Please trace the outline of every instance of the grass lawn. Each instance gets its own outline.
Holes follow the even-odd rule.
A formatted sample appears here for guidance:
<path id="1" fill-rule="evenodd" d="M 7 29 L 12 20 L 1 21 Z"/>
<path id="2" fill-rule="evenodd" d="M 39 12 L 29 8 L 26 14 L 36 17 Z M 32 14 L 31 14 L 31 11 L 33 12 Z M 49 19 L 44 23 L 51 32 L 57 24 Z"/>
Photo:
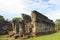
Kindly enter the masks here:
<path id="1" fill-rule="evenodd" d="M 46 35 L 38 37 L 26 39 L 27 40 L 60 40 L 60 32 L 58 32 L 53 34 L 47 35 Z M 8 40 L 8 36 L 6 35 L 0 35 L 0 40 Z"/>
<path id="2" fill-rule="evenodd" d="M 52 34 L 43 36 L 32 38 L 26 40 L 60 40 L 60 32 L 59 32 Z"/>
<path id="3" fill-rule="evenodd" d="M 0 35 L 0 40 L 8 40 L 8 36 L 6 35 Z"/>

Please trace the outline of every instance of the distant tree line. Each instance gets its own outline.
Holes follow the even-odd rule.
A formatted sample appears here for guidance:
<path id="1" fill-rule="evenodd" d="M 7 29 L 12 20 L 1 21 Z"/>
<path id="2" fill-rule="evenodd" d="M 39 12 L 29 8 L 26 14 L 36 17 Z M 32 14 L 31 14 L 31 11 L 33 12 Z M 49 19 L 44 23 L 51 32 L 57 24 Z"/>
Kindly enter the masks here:
<path id="1" fill-rule="evenodd" d="M 8 25 L 9 21 L 5 20 L 5 19 L 1 14 L 0 17 L 0 34 L 3 34 L 8 32 L 6 30 L 8 29 Z"/>
<path id="2" fill-rule="evenodd" d="M 5 21 L 4 17 L 0 15 L 0 21 Z"/>
<path id="3" fill-rule="evenodd" d="M 55 29 L 58 31 L 60 31 L 60 19 L 57 19 L 55 22 Z"/>

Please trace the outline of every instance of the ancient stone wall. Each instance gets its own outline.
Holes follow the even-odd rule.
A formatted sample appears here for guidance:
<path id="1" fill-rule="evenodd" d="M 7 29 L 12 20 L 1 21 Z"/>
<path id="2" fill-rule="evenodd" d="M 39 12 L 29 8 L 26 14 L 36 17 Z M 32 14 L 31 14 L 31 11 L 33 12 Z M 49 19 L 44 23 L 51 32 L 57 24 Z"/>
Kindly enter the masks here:
<path id="1" fill-rule="evenodd" d="M 29 33 L 30 32 L 31 22 L 31 17 L 29 15 L 23 14 L 22 15 L 25 25 L 25 29 L 26 33 Z"/>
<path id="2" fill-rule="evenodd" d="M 47 19 L 49 18 L 40 13 L 36 11 L 32 11 L 31 16 L 24 14 L 22 14 L 22 20 L 16 24 L 16 22 L 15 22 L 11 25 L 13 25 L 13 30 L 17 31 L 16 30 L 16 29 L 20 31 L 18 32 L 20 36 L 20 34 L 27 34 L 25 33 L 29 34 L 32 34 L 34 37 L 36 33 L 41 32 L 46 32 L 53 31 L 55 29 L 54 26 L 55 25 L 53 21 L 49 19 Z M 18 27 L 17 28 L 17 26 L 18 26 Z"/>
<path id="3" fill-rule="evenodd" d="M 55 25 L 53 21 L 49 19 L 47 19 L 49 18 L 40 13 L 36 11 L 32 11 L 31 15 L 32 23 L 34 26 L 36 27 L 33 27 L 37 30 L 32 29 L 36 32 L 44 32 L 53 31 L 54 28 L 55 30 L 54 25 Z M 36 25 L 34 25 L 34 24 L 35 24 Z M 41 25 L 40 26 L 40 24 L 41 24 Z"/>

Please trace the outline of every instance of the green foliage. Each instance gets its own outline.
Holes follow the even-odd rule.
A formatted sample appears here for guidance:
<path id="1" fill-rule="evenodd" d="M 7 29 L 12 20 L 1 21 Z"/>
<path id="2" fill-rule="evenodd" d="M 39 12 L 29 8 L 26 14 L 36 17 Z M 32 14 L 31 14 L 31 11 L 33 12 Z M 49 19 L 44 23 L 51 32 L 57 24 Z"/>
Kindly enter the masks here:
<path id="1" fill-rule="evenodd" d="M 59 30 L 60 30 L 60 19 L 58 19 L 54 22 L 56 22 L 55 25 L 56 29 Z"/>
<path id="2" fill-rule="evenodd" d="M 14 21 L 18 22 L 22 19 L 17 17 L 15 18 L 13 18 L 12 21 Z"/>
<path id="3" fill-rule="evenodd" d="M 7 33 L 7 31 L 5 30 L 7 30 L 9 26 L 8 27 L 9 23 L 8 25 L 9 21 L 7 19 L 6 21 L 4 17 L 0 15 L 0 25 L 1 29 L 0 30 L 1 32 L 0 33 L 3 34 Z"/>
<path id="4" fill-rule="evenodd" d="M 8 40 L 8 35 L 0 35 L 0 40 Z"/>
<path id="5" fill-rule="evenodd" d="M 5 20 L 3 16 L 0 15 L 0 21 L 4 21 Z"/>

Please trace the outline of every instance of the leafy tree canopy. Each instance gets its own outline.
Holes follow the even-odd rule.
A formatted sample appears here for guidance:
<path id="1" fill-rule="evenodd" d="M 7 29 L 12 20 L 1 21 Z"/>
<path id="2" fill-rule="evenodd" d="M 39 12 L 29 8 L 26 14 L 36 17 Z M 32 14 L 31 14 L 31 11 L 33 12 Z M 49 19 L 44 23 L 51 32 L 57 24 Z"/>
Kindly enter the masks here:
<path id="1" fill-rule="evenodd" d="M 4 21 L 5 20 L 3 16 L 0 15 L 0 21 Z"/>
<path id="2" fill-rule="evenodd" d="M 11 20 L 14 21 L 18 22 L 22 19 L 18 17 L 14 18 Z"/>
<path id="3" fill-rule="evenodd" d="M 60 19 L 58 19 L 54 22 L 56 22 L 55 26 L 56 24 L 56 29 L 59 30 L 60 30 Z"/>

